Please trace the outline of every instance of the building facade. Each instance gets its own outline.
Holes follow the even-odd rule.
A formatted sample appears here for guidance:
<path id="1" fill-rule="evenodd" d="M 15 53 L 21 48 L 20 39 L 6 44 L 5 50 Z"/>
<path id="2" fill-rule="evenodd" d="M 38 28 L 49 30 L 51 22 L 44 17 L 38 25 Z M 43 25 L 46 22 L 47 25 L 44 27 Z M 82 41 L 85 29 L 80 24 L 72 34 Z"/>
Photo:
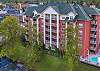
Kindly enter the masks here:
<path id="1" fill-rule="evenodd" d="M 29 18 L 30 18 L 32 23 L 35 22 L 36 22 L 37 28 L 37 33 L 42 33 L 43 35 L 43 37 L 44 41 L 43 39 L 46 48 L 48 49 L 50 46 L 53 51 L 56 48 L 63 49 L 63 45 L 62 47 L 64 34 L 64 29 L 67 28 L 67 22 L 73 22 L 73 24 L 79 25 L 80 41 L 80 42 L 79 46 L 82 47 L 81 55 L 85 57 L 89 53 L 94 54 L 98 53 L 99 43 L 99 36 L 100 20 L 100 13 L 97 8 L 90 7 L 78 5 L 78 4 L 61 3 L 47 3 L 49 4 L 44 4 L 36 6 L 34 6 L 27 8 L 26 12 L 23 18 L 23 20 L 24 21 L 25 21 L 24 19 Z"/>

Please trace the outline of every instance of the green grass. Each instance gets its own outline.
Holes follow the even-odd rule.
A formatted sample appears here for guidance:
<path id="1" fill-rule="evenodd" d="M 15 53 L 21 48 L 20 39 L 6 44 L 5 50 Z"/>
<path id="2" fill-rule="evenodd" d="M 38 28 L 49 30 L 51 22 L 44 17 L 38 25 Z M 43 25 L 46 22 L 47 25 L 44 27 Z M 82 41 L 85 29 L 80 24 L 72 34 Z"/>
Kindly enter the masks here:
<path id="1" fill-rule="evenodd" d="M 42 57 L 42 61 L 36 64 L 35 65 L 36 71 L 68 71 L 67 68 L 67 67 L 63 61 L 62 59 L 52 56 L 48 55 L 44 55 L 46 56 L 43 58 Z M 80 63 L 79 68 L 75 71 L 100 71 L 100 68 L 96 68 L 96 67 L 85 64 Z"/>

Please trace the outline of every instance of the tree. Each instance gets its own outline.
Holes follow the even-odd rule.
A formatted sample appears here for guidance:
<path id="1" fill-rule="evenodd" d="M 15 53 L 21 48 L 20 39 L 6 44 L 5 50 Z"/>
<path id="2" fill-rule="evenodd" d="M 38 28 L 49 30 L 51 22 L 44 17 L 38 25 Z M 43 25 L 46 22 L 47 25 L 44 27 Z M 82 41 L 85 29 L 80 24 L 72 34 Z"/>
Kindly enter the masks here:
<path id="1" fill-rule="evenodd" d="M 4 51 L 1 47 L 0 49 L 0 58 L 4 56 L 6 56 L 6 54 L 5 49 Z"/>
<path id="2" fill-rule="evenodd" d="M 35 62 L 39 61 L 42 55 L 40 54 L 42 54 L 42 50 L 41 49 L 43 46 L 40 42 L 43 42 L 41 41 L 40 40 L 39 38 L 39 44 L 37 42 L 37 37 L 38 37 L 36 32 L 34 30 L 33 32 L 33 27 L 31 23 L 30 24 L 30 20 L 27 24 L 27 27 L 23 28 L 25 29 L 21 28 L 21 27 L 18 22 L 16 18 L 11 16 L 7 17 L 3 20 L 3 21 L 0 26 L 0 31 L 4 36 L 5 34 L 5 38 L 7 38 L 6 40 L 7 42 L 6 43 L 6 47 L 8 48 L 3 48 L 4 46 L 5 47 L 3 44 L 3 47 L 2 46 L 3 50 L 2 49 L 2 53 L 0 53 L 0 55 L 4 55 L 5 52 L 6 56 L 10 58 L 14 61 L 20 62 L 24 64 L 26 66 L 31 69 L 33 69 L 33 67 L 35 63 Z M 27 33 L 27 43 L 29 44 L 25 44 L 28 46 L 24 47 L 26 46 L 23 46 L 21 39 L 20 40 L 21 35 L 26 35 Z"/>
<path id="3" fill-rule="evenodd" d="M 10 58 L 14 61 L 20 62 L 23 63 L 23 64 L 31 69 L 33 69 L 33 67 L 35 63 L 35 62 L 39 61 L 42 55 L 40 54 L 42 54 L 42 50 L 40 49 L 44 46 L 40 43 L 42 43 L 42 41 L 43 40 L 39 39 L 39 43 L 38 44 L 37 37 L 42 37 L 39 35 L 37 35 L 36 31 L 33 31 L 33 26 L 30 22 L 30 20 L 27 24 L 27 27 L 23 28 L 21 27 L 16 17 L 12 16 L 10 16 L 6 17 L 1 23 L 0 28 L 0 32 L 3 36 L 4 34 L 5 40 L 6 38 L 5 45 L 2 46 L 2 49 L 0 49 L 0 56 L 6 56 Z M 26 35 L 27 33 L 27 43 L 28 43 L 26 47 L 24 46 L 23 45 L 20 37 L 22 36 L 20 35 Z"/>
<path id="4" fill-rule="evenodd" d="M 1 23 L 0 28 L 0 32 L 3 33 L 1 34 L 5 36 L 6 40 L 5 44 L 6 43 L 5 45 L 7 45 L 6 48 L 7 46 L 11 47 L 15 47 L 16 43 L 17 42 L 21 41 L 19 40 L 23 29 L 22 26 L 21 28 L 17 18 L 13 16 L 7 16 Z"/>
<path id="5" fill-rule="evenodd" d="M 78 26 L 74 24 L 76 23 L 69 23 L 67 29 L 66 30 L 67 34 L 66 37 L 66 41 L 67 43 L 65 45 L 65 55 L 64 55 L 67 66 L 68 67 L 70 71 L 73 71 L 78 65 L 79 58 L 78 57 L 79 53 L 79 49 L 78 45 L 79 43 L 78 30 Z M 66 33 L 65 32 L 65 34 L 66 34 Z"/>

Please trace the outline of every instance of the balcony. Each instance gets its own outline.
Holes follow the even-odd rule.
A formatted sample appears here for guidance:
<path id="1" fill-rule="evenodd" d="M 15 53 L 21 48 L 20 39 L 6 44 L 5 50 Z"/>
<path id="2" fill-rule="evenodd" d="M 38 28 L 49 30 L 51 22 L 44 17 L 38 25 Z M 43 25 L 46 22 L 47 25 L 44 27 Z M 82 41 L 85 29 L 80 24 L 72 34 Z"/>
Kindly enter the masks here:
<path id="1" fill-rule="evenodd" d="M 54 27 L 57 27 L 57 24 L 56 23 L 52 23 L 53 28 Z"/>
<path id="2" fill-rule="evenodd" d="M 46 16 L 45 14 L 45 19 L 50 19 L 50 15 L 48 13 Z"/>
<path id="3" fill-rule="evenodd" d="M 96 28 L 97 26 L 97 24 L 91 24 L 91 28 L 92 27 Z"/>
<path id="4" fill-rule="evenodd" d="M 57 45 L 52 45 L 53 48 L 57 48 Z"/>
<path id="5" fill-rule="evenodd" d="M 46 24 L 44 25 L 49 27 L 50 25 L 50 23 L 44 23 Z"/>
<path id="6" fill-rule="evenodd" d="M 53 39 L 57 39 L 57 36 L 52 35 L 52 37 Z"/>
<path id="7" fill-rule="evenodd" d="M 52 20 L 57 20 L 57 16 L 56 15 L 52 15 Z"/>
<path id="8" fill-rule="evenodd" d="M 50 39 L 50 37 L 49 36 L 45 36 L 45 39 L 49 41 Z"/>
<path id="9" fill-rule="evenodd" d="M 97 23 L 94 19 L 91 24 L 96 25 L 97 25 Z"/>
<path id="10" fill-rule="evenodd" d="M 46 45 L 46 49 L 47 48 L 51 45 L 48 43 L 44 44 Z"/>
<path id="11" fill-rule="evenodd" d="M 96 47 L 90 47 L 90 50 L 95 51 L 96 49 Z"/>
<path id="12" fill-rule="evenodd" d="M 46 20 L 45 18 L 45 22 L 48 23 L 51 21 L 47 19 Z"/>
<path id="13" fill-rule="evenodd" d="M 91 39 L 92 38 L 96 38 L 96 35 L 92 34 L 90 34 Z"/>
<path id="14" fill-rule="evenodd" d="M 92 33 L 93 32 L 96 32 L 96 28 L 91 28 Z"/>
<path id="15" fill-rule="evenodd" d="M 47 34 L 44 36 L 49 37 L 51 36 Z"/>
<path id="16" fill-rule="evenodd" d="M 92 40 L 91 39 L 90 44 L 96 44 L 96 41 Z"/>
<path id="17" fill-rule="evenodd" d="M 49 28 L 45 28 L 45 30 L 50 32 L 50 29 Z"/>
<path id="18" fill-rule="evenodd" d="M 53 33 L 57 33 L 57 30 L 52 29 L 52 31 Z"/>
<path id="19" fill-rule="evenodd" d="M 46 43 L 49 44 L 50 44 L 50 41 L 49 40 L 45 40 Z"/>
<path id="20" fill-rule="evenodd" d="M 57 42 L 53 41 L 52 40 L 52 44 L 56 46 L 57 44 Z"/>

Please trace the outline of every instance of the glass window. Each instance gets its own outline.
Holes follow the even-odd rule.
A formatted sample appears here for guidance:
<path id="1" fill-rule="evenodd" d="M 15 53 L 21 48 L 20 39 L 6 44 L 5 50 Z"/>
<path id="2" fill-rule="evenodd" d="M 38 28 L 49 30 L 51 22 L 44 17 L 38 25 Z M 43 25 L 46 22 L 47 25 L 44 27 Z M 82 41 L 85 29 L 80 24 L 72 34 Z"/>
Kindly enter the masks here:
<path id="1" fill-rule="evenodd" d="M 32 16 L 34 16 L 34 12 L 33 11 Z"/>
<path id="2" fill-rule="evenodd" d="M 79 28 L 83 28 L 85 26 L 83 24 L 79 23 Z"/>
<path id="3" fill-rule="evenodd" d="M 65 19 L 65 17 L 62 17 L 62 19 Z"/>
<path id="4" fill-rule="evenodd" d="M 73 20 L 73 16 L 70 16 L 70 20 Z"/>

